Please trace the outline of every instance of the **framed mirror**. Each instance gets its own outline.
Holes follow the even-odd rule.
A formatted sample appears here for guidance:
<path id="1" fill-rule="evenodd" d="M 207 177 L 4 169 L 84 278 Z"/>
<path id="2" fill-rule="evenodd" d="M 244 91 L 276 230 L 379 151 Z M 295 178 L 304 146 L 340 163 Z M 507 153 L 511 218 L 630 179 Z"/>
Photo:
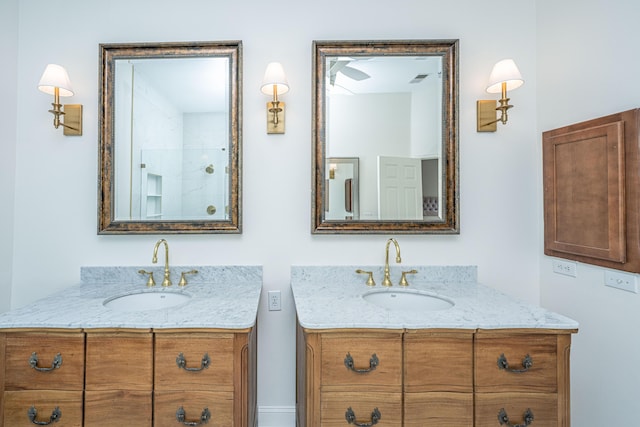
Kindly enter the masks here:
<path id="1" fill-rule="evenodd" d="M 312 233 L 317 234 L 459 234 L 458 94 L 458 40 L 393 40 L 389 41 L 313 41 L 313 114 Z M 348 171 L 340 170 L 357 164 L 359 178 L 350 191 L 358 196 L 357 204 L 348 215 L 336 214 L 332 205 L 334 188 L 349 188 L 349 183 L 335 183 L 336 179 L 349 179 Z M 338 163 L 334 159 L 349 159 L 348 163 Z"/>
<path id="2" fill-rule="evenodd" d="M 100 44 L 100 91 L 99 181 L 98 234 L 217 233 L 241 233 L 241 112 L 242 46 L 240 41 L 224 42 L 201 42 Z"/>

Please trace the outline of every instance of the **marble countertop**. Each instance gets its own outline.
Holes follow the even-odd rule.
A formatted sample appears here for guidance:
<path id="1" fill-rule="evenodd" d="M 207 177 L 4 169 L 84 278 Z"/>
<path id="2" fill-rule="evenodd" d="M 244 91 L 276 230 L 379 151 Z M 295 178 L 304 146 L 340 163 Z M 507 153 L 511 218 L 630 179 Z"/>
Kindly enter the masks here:
<path id="1" fill-rule="evenodd" d="M 160 285 L 163 274 L 163 267 L 144 267 L 81 267 L 81 284 L 73 286 L 21 308 L 0 314 L 0 328 L 150 328 L 159 329 L 182 328 L 208 328 L 245 329 L 255 325 L 262 284 L 262 266 L 171 266 L 173 287 L 164 288 Z M 177 292 L 192 296 L 188 303 L 165 309 L 128 312 L 115 310 L 104 306 L 102 302 L 111 297 L 138 292 Z M 138 273 L 141 268 L 154 273 L 157 286 L 146 288 L 146 277 Z M 183 288 L 178 287 L 180 272 L 197 269 L 199 274 L 187 276 L 188 285 Z"/>
<path id="2" fill-rule="evenodd" d="M 391 266 L 392 288 L 382 287 L 383 267 L 376 266 L 293 266 L 291 270 L 291 284 L 299 323 L 302 327 L 310 329 L 357 328 L 408 329 L 439 328 L 478 329 L 529 328 L 564 329 L 578 329 L 578 322 L 564 316 L 506 295 L 487 286 L 477 283 L 477 268 L 473 266 L 432 267 L 418 266 Z M 364 300 L 362 295 L 373 291 L 396 292 L 416 291 L 442 297 L 454 303 L 452 308 L 431 311 L 421 310 L 402 311 L 385 309 Z M 407 288 L 397 286 L 401 272 L 416 268 L 419 273 L 406 276 L 410 284 Z M 355 273 L 357 268 L 374 272 L 376 287 L 370 287 L 365 284 L 367 276 Z"/>

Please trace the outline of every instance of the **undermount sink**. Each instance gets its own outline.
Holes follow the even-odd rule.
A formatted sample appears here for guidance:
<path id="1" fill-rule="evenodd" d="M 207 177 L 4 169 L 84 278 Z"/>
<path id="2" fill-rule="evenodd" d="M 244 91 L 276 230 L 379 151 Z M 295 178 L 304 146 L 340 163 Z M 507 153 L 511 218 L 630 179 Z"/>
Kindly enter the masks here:
<path id="1" fill-rule="evenodd" d="M 185 293 L 168 291 L 156 292 L 147 292 L 149 291 L 126 294 L 109 298 L 104 301 L 103 305 L 114 310 L 132 312 L 136 311 L 157 310 L 175 307 L 186 303 L 191 299 L 191 295 Z"/>
<path id="2" fill-rule="evenodd" d="M 363 299 L 367 302 L 388 310 L 401 311 L 432 311 L 445 310 L 454 306 L 453 302 L 445 298 L 417 291 L 405 290 L 400 291 L 382 290 L 375 290 L 367 293 L 363 295 Z"/>

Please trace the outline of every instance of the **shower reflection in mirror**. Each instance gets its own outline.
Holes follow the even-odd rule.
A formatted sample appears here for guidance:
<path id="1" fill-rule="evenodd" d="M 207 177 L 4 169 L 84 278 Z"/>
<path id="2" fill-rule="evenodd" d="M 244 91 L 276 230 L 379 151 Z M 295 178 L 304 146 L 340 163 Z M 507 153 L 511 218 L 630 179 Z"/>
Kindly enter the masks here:
<path id="1" fill-rule="evenodd" d="M 229 158 L 227 147 L 229 143 L 229 95 L 227 87 L 228 76 L 206 79 L 211 82 L 220 81 L 219 88 L 211 88 L 220 94 L 216 96 L 184 96 L 188 85 L 172 87 L 169 72 L 179 76 L 185 67 L 214 75 L 228 73 L 228 58 L 199 58 L 195 59 L 181 59 L 179 64 L 167 59 L 116 61 L 117 76 L 116 119 L 119 124 L 115 138 L 119 147 L 130 147 L 125 150 L 116 150 L 116 194 L 129 196 L 116 198 L 115 218 L 119 220 L 228 220 L 229 180 L 228 172 Z M 226 207 L 212 213 L 210 205 Z M 195 92 L 207 92 L 201 87 L 191 88 Z"/>

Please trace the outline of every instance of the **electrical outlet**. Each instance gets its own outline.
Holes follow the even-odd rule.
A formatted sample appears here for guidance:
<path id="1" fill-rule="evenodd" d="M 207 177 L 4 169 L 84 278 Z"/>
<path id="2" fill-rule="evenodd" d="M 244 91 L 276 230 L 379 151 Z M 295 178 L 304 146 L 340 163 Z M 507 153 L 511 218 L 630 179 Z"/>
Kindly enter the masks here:
<path id="1" fill-rule="evenodd" d="M 637 279 L 635 275 L 616 271 L 605 270 L 605 285 L 611 287 L 635 293 L 638 293 L 637 283 Z"/>
<path id="2" fill-rule="evenodd" d="M 281 309 L 281 292 L 278 290 L 274 290 L 272 291 L 268 291 L 268 305 L 269 311 L 280 311 Z"/>
<path id="3" fill-rule="evenodd" d="M 576 262 L 565 261 L 563 260 L 554 259 L 552 262 L 553 267 L 553 271 L 556 273 L 565 275 L 573 277 L 577 277 L 577 267 Z"/>

